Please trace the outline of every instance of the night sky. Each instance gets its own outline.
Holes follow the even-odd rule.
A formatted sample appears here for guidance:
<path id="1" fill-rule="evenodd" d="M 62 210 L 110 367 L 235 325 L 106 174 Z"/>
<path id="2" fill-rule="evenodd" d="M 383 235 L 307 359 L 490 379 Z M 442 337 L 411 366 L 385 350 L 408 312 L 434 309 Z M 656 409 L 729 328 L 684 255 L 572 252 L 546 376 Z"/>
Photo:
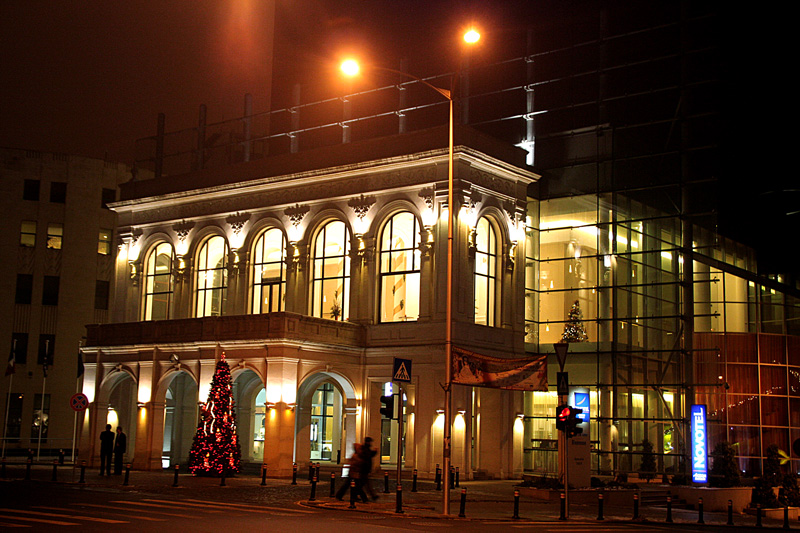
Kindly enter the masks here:
<path id="1" fill-rule="evenodd" d="M 199 106 L 207 104 L 209 124 L 243 115 L 244 93 L 254 94 L 254 112 L 267 111 L 270 80 L 269 26 L 265 2 L 258 0 L 130 0 L 126 2 L 101 2 L 50 0 L 0 2 L 0 146 L 84 155 L 132 164 L 135 140 L 155 133 L 158 112 L 165 112 L 167 132 L 196 126 Z M 332 70 L 342 56 L 353 51 L 374 62 L 398 68 L 401 58 L 409 58 L 409 70 L 421 76 L 448 71 L 456 61 L 451 43 L 470 22 L 477 21 L 485 38 L 478 52 L 486 59 L 500 57 L 500 44 L 516 42 L 531 20 L 554 37 L 572 30 L 573 17 L 595 0 L 544 1 L 534 0 L 276 0 L 279 24 L 274 50 L 273 107 L 284 105 L 292 86 L 299 82 L 327 97 L 338 94 Z M 798 272 L 780 247 L 800 230 L 798 211 L 797 174 L 789 169 L 788 157 L 794 152 L 793 140 L 781 122 L 797 107 L 782 108 L 792 91 L 781 61 L 786 38 L 774 28 L 773 13 L 732 10 L 715 39 L 722 39 L 724 86 L 719 97 L 725 99 L 725 162 L 720 180 L 725 211 L 720 218 L 723 226 L 750 244 L 767 244 L 761 257 Z"/>

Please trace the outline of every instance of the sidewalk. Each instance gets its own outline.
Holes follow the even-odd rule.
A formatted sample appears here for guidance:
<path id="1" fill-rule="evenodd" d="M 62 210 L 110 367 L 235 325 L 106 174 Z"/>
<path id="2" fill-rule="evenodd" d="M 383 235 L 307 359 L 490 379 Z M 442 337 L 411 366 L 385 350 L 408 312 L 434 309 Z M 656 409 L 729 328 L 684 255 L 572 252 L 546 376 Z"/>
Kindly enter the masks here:
<path id="1" fill-rule="evenodd" d="M 264 478 L 254 475 L 241 474 L 223 481 L 218 478 L 195 477 L 180 470 L 176 487 L 174 471 L 130 471 L 128 485 L 124 485 L 125 475 L 100 476 L 96 469 L 85 469 L 83 483 L 80 482 L 80 468 L 69 464 L 56 467 L 56 482 L 52 480 L 53 465 L 35 464 L 31 466 L 30 480 L 26 480 L 26 464 L 6 463 L 5 476 L 0 479 L 0 490 L 13 490 L 13 483 L 56 483 L 76 490 L 103 491 L 137 494 L 157 494 L 186 499 L 205 499 L 211 501 L 231 501 L 269 505 L 300 505 L 342 513 L 347 512 L 397 514 L 396 493 L 384 493 L 384 478 L 373 479 L 372 484 L 380 496 L 376 502 L 354 504 L 356 509 L 350 509 L 349 493 L 342 502 L 330 497 L 330 474 L 322 473 L 323 480 L 317 484 L 313 500 L 311 500 L 312 487 L 307 475 L 299 475 L 295 486 L 290 479 Z M 443 495 L 429 480 L 417 482 L 417 492 L 412 492 L 412 481 L 403 479 L 402 516 L 430 519 L 466 520 L 517 523 L 560 522 L 560 503 L 535 500 L 522 489 L 519 501 L 518 518 L 514 518 L 514 492 L 520 480 L 480 481 L 465 481 L 451 491 L 450 516 L 442 515 Z M 598 505 L 570 503 L 567 522 L 598 524 L 605 522 L 666 523 L 667 511 L 665 507 L 639 506 L 639 518 L 634 520 L 633 506 L 604 505 L 603 522 L 598 521 Z M 699 515 L 697 510 L 672 508 L 672 523 L 698 525 Z M 727 525 L 727 513 L 705 511 L 702 518 L 706 525 Z M 756 516 L 733 514 L 733 522 L 737 529 L 756 526 Z M 783 528 L 783 519 L 762 518 L 763 528 Z M 460 519 L 462 489 L 466 490 L 464 517 Z M 792 521 L 789 528 L 800 530 L 800 522 Z M 651 484 L 643 490 L 666 488 Z M 393 491 L 395 485 L 393 475 L 388 484 Z M 336 489 L 342 482 L 341 478 L 336 477 Z"/>

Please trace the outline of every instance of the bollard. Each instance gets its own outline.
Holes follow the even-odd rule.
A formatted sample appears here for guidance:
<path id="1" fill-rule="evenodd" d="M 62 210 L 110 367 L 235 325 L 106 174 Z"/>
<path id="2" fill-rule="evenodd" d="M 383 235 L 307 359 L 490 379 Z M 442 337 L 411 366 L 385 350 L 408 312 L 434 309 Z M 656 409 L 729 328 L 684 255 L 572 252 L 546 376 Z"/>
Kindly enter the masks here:
<path id="1" fill-rule="evenodd" d="M 32 459 L 30 456 L 27 461 L 26 468 L 25 480 L 30 480 L 31 478 Z"/>
<path id="2" fill-rule="evenodd" d="M 727 525 L 734 525 L 733 518 L 733 507 L 732 500 L 728 500 L 728 509 L 727 507 L 728 512 L 728 516 Z"/>
<path id="3" fill-rule="evenodd" d="M 413 469 L 413 477 L 412 488 L 411 492 L 416 494 L 417 490 L 417 478 L 418 474 L 417 469 Z"/>
<path id="4" fill-rule="evenodd" d="M 178 486 L 178 482 L 179 466 L 177 463 L 175 466 L 174 464 L 174 476 L 173 487 L 177 487 Z"/>
<path id="5" fill-rule="evenodd" d="M 131 465 L 129 462 L 126 466 L 123 484 L 123 486 L 128 486 L 129 482 L 130 471 Z"/>
<path id="6" fill-rule="evenodd" d="M 515 490 L 514 493 L 514 506 L 512 519 L 519 519 L 519 499 L 520 495 L 519 490 Z"/>
<path id="7" fill-rule="evenodd" d="M 559 520 L 566 520 L 566 495 L 563 491 L 560 494 L 560 515 Z"/>
<path id="8" fill-rule="evenodd" d="M 451 466 L 450 468 L 449 477 L 449 485 L 450 489 L 456 488 L 455 487 L 455 467 Z"/>
<path id="9" fill-rule="evenodd" d="M 262 471 L 261 482 L 261 486 L 265 486 L 266 484 L 267 465 L 266 464 L 262 464 Z"/>
<path id="10" fill-rule="evenodd" d="M 395 512 L 399 514 L 403 514 L 402 493 L 402 486 L 399 482 L 396 486 L 396 508 Z"/>
<path id="11" fill-rule="evenodd" d="M 314 472 L 315 466 L 313 462 L 311 462 L 309 466 L 308 479 L 309 482 L 311 482 L 314 476 Z"/>
<path id="12" fill-rule="evenodd" d="M 703 499 L 699 497 L 698 504 L 698 524 L 704 524 L 704 516 Z"/>
<path id="13" fill-rule="evenodd" d="M 292 485 L 296 485 L 297 483 L 297 465 L 296 461 L 293 465 Z"/>
<path id="14" fill-rule="evenodd" d="M 319 463 L 316 463 L 315 471 L 315 475 L 318 481 L 320 478 L 320 473 L 321 463 L 317 462 Z"/>
<path id="15" fill-rule="evenodd" d="M 667 498 L 667 510 L 666 521 L 667 523 L 671 523 L 673 522 L 672 515 L 672 499 L 670 494 Z"/>
<path id="16" fill-rule="evenodd" d="M 7 458 L 3 457 L 1 462 L 0 473 L 0 478 L 5 478 L 6 476 L 6 459 Z"/>
<path id="17" fill-rule="evenodd" d="M 81 463 L 80 470 L 80 476 L 79 483 L 85 483 L 85 477 L 86 461 L 82 461 Z"/>
<path id="18" fill-rule="evenodd" d="M 330 481 L 330 490 L 329 497 L 333 498 L 335 495 L 335 481 L 336 477 L 335 472 L 331 472 Z"/>
<path id="19" fill-rule="evenodd" d="M 455 470 L 455 485 L 458 489 L 460 486 L 460 474 L 459 467 L 456 467 Z"/>
<path id="20" fill-rule="evenodd" d="M 355 500 L 356 502 L 356 492 L 355 490 L 356 484 L 354 480 L 350 480 L 350 503 L 348 507 L 348 509 L 356 509 Z"/>
<path id="21" fill-rule="evenodd" d="M 311 493 L 308 501 L 315 501 L 316 499 L 316 489 L 318 477 L 314 476 L 311 481 Z"/>
<path id="22" fill-rule="evenodd" d="M 383 493 L 385 494 L 389 494 L 390 493 L 389 488 L 389 476 L 388 471 L 384 471 L 384 489 Z"/>
<path id="23" fill-rule="evenodd" d="M 459 514 L 459 518 L 464 518 L 466 517 L 465 513 L 466 497 L 466 488 L 462 488 L 461 493 L 461 497 Z"/>
<path id="24" fill-rule="evenodd" d="M 634 493 L 633 498 L 634 498 L 633 507 L 633 520 L 635 520 L 639 519 L 639 495 L 636 493 Z"/>
<path id="25" fill-rule="evenodd" d="M 223 472 L 221 474 L 221 478 L 220 485 L 221 487 L 225 487 L 226 485 L 226 475 L 224 469 Z"/>
<path id="26" fill-rule="evenodd" d="M 757 504 L 756 507 L 756 513 L 757 511 L 756 518 L 756 527 L 762 527 L 762 513 L 761 504 Z"/>
<path id="27" fill-rule="evenodd" d="M 784 505 L 784 518 L 783 529 L 790 529 L 789 522 L 789 514 L 788 505 Z"/>
<path id="28" fill-rule="evenodd" d="M 597 520 L 601 521 L 604 520 L 603 512 L 604 502 L 604 496 L 602 492 L 602 491 L 598 493 L 598 515 Z"/>
<path id="29" fill-rule="evenodd" d="M 58 464 L 60 465 L 64 465 L 65 455 L 64 450 L 62 449 L 59 450 L 58 459 Z"/>
<path id="30" fill-rule="evenodd" d="M 57 473 L 58 461 L 54 459 L 53 464 L 52 476 L 51 481 L 56 483 L 57 479 Z"/>
<path id="31" fill-rule="evenodd" d="M 441 490 L 441 472 L 440 465 L 436 463 L 435 477 L 436 491 Z"/>

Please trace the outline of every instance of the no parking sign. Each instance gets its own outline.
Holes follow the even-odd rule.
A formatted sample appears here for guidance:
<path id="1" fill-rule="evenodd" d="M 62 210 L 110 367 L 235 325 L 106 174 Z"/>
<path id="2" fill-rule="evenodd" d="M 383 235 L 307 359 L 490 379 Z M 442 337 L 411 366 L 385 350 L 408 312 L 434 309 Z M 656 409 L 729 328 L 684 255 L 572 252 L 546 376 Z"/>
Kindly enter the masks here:
<path id="1" fill-rule="evenodd" d="M 83 411 L 87 409 L 88 405 L 88 398 L 85 394 L 81 393 L 75 393 L 70 399 L 70 406 L 73 410 L 78 411 Z"/>

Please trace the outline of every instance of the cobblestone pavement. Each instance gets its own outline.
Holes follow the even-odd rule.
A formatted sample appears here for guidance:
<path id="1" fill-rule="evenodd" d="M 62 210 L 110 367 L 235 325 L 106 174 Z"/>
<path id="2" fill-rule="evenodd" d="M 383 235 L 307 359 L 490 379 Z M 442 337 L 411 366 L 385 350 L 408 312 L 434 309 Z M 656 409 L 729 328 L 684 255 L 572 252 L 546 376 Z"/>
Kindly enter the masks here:
<path id="1" fill-rule="evenodd" d="M 157 495 L 176 498 L 189 498 L 210 501 L 230 501 L 277 506 L 307 506 L 338 512 L 396 514 L 397 508 L 394 478 L 389 482 L 392 492 L 384 493 L 385 480 L 380 477 L 371 481 L 379 496 L 376 501 L 355 504 L 355 509 L 350 508 L 349 495 L 342 502 L 330 497 L 330 471 L 321 475 L 323 481 L 317 484 L 312 500 L 312 486 L 306 474 L 299 476 L 295 485 L 288 479 L 263 478 L 259 475 L 240 475 L 225 479 L 193 476 L 179 471 L 176 487 L 174 471 L 131 471 L 126 485 L 124 475 L 100 476 L 96 469 L 85 469 L 83 483 L 80 479 L 80 469 L 71 465 L 58 466 L 54 482 L 52 465 L 38 464 L 32 466 L 29 475 L 23 463 L 8 463 L 0 480 L 0 492 L 12 489 L 14 483 L 57 483 L 71 486 L 78 490 L 97 490 L 123 493 Z M 443 494 L 430 481 L 418 481 L 417 492 L 412 492 L 412 482 L 403 479 L 402 510 L 404 515 L 438 519 L 460 519 L 462 489 L 466 489 L 464 520 L 507 520 L 511 522 L 551 522 L 560 520 L 560 503 L 534 500 L 523 489 L 520 496 L 516 519 L 514 493 L 519 480 L 461 482 L 459 487 L 451 489 L 450 516 L 442 515 Z M 667 511 L 665 507 L 640 506 L 638 518 L 634 519 L 633 505 L 611 506 L 605 505 L 603 517 L 605 522 L 666 523 Z M 570 503 L 568 521 L 598 523 L 598 505 Z M 674 507 L 671 514 L 675 524 L 698 524 L 698 510 Z M 710 525 L 726 525 L 728 518 L 727 513 L 706 511 L 703 516 L 704 523 Z M 733 519 L 737 529 L 756 526 L 756 517 L 735 513 Z M 780 528 L 785 524 L 781 518 L 762 518 L 763 525 L 768 528 Z M 789 528 L 800 529 L 800 522 L 792 521 Z M 658 485 L 651 485 L 644 490 L 658 490 Z M 343 481 L 337 475 L 336 488 Z"/>

